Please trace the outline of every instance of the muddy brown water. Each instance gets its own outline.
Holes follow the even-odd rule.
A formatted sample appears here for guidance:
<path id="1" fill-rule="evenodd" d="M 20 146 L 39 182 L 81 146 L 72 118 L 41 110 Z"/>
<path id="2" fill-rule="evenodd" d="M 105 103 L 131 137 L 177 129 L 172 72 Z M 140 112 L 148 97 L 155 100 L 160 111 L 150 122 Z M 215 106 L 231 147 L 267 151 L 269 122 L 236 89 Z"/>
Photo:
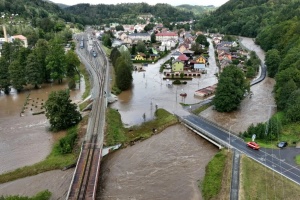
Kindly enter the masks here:
<path id="1" fill-rule="evenodd" d="M 26 165 L 31 165 L 44 159 L 50 152 L 52 144 L 56 137 L 60 137 L 61 133 L 52 133 L 48 131 L 49 127 L 49 123 L 44 114 L 36 115 L 32 115 L 32 113 L 41 111 L 41 107 L 47 99 L 50 92 L 68 88 L 67 87 L 67 83 L 61 84 L 43 84 L 41 89 L 31 90 L 26 90 L 18 94 L 14 89 L 8 96 L 1 92 L 0 97 L 0 158 L 1 162 L 0 169 L 0 173 L 2 173 L 13 170 Z M 70 92 L 71 99 L 75 101 L 80 100 L 83 92 L 84 82 L 81 82 L 81 90 L 75 90 Z M 26 108 L 22 114 L 23 106 L 27 102 Z"/>
<path id="2" fill-rule="evenodd" d="M 148 120 L 153 119 L 156 107 L 165 109 L 172 113 L 180 115 L 186 115 L 188 113 L 182 109 L 181 103 L 193 104 L 202 101 L 203 99 L 194 96 L 194 92 L 197 90 L 217 83 L 217 79 L 214 74 L 218 72 L 218 68 L 216 66 L 214 56 L 209 57 L 208 61 L 210 64 L 207 70 L 207 74 L 202 74 L 201 78 L 195 77 L 191 80 L 188 80 L 186 85 L 175 85 L 171 88 L 166 85 L 172 81 L 170 80 L 163 80 L 164 76 L 159 70 L 160 66 L 172 56 L 170 55 L 156 63 L 147 65 L 149 67 L 143 67 L 145 71 L 139 72 L 133 72 L 133 87 L 132 89 L 121 93 L 118 97 L 118 101 L 112 104 L 111 107 L 119 110 L 121 114 L 123 123 L 128 126 L 136 125 Z M 211 43 L 209 50 L 209 55 L 214 55 L 214 50 Z M 187 97 L 180 97 L 181 92 L 187 93 Z M 135 64 L 133 65 L 139 66 L 139 64 Z"/>
<path id="3" fill-rule="evenodd" d="M 175 200 L 190 199 L 202 199 L 201 194 L 198 188 L 198 180 L 202 180 L 205 174 L 205 167 L 212 157 L 218 150 L 218 148 L 195 134 L 182 125 L 176 125 L 166 129 L 165 131 L 133 146 L 125 148 L 110 155 L 104 159 L 101 165 L 101 173 L 100 186 L 97 199 L 113 200 L 120 199 L 171 199 Z"/>
<path id="4" fill-rule="evenodd" d="M 201 195 L 197 187 L 197 181 L 203 179 L 205 173 L 204 169 L 209 161 L 218 150 L 216 147 L 199 137 L 182 126 L 178 125 L 169 128 L 154 137 L 130 147 L 118 151 L 106 157 L 101 166 L 102 171 L 98 199 L 201 199 Z M 119 100 L 110 106 L 121 112 L 123 122 L 129 126 L 141 123 L 145 120 L 152 119 L 156 105 L 176 114 L 183 115 L 188 114 L 179 103 L 196 103 L 202 100 L 193 95 L 195 90 L 214 84 L 218 81 L 214 75 L 217 70 L 213 56 L 209 60 L 210 66 L 207 74 L 199 78 L 195 78 L 186 85 L 175 86 L 171 88 L 166 87 L 166 81 L 162 80 L 162 76 L 158 71 L 160 66 L 168 57 L 157 63 L 145 67 L 146 72 L 133 72 L 134 86 L 130 91 L 124 92 L 118 96 Z M 39 116 L 33 116 L 29 115 L 25 122 L 20 121 L 19 113 L 24 101 L 17 101 L 13 109 L 2 111 L 5 106 L 1 107 L 1 131 L 0 151 L 1 171 L 7 171 L 17 165 L 21 166 L 38 161 L 48 155 L 53 137 L 47 130 L 47 121 Z M 251 88 L 254 94 L 251 99 L 247 98 L 242 102 L 240 109 L 235 112 L 227 114 L 223 113 L 217 113 L 210 108 L 200 114 L 235 132 L 244 131 L 249 124 L 267 120 L 274 108 L 269 105 L 274 105 L 272 90 L 274 83 L 274 79 L 267 79 L 261 83 Z M 64 199 L 72 176 L 70 171 L 54 171 L 0 185 L 0 194 L 21 194 L 32 195 L 36 192 L 29 193 L 24 191 L 34 187 L 36 191 L 48 189 L 55 195 L 50 199 Z M 264 52 L 256 46 L 251 38 L 243 38 L 242 43 L 251 50 L 257 51 L 260 58 L 264 58 Z M 20 158 L 20 163 L 10 164 L 16 159 L 9 159 L 10 152 L 16 150 L 14 157 L 21 153 L 29 155 L 24 159 Z M 3 99 L 3 95 L 0 95 L 0 106 L 9 99 Z M 30 150 L 33 144 L 45 141 L 49 141 L 37 146 Z M 185 99 L 178 95 L 183 91 L 188 94 Z M 214 51 L 210 45 L 209 54 L 214 56 Z M 18 133 L 14 126 L 20 122 Z M 35 158 L 39 150 L 41 150 L 40 158 Z M 6 139 L 6 143 L 2 143 L 2 137 Z M 14 102 L 15 97 L 8 101 Z M 10 117 L 9 113 L 16 113 Z M 23 139 L 17 139 L 24 135 Z M 3 128 L 2 123 L 7 125 Z M 3 162 L 5 167 L 1 168 Z M 4 135 L 2 130 L 6 130 Z M 4 163 L 2 159 L 9 163 Z"/>

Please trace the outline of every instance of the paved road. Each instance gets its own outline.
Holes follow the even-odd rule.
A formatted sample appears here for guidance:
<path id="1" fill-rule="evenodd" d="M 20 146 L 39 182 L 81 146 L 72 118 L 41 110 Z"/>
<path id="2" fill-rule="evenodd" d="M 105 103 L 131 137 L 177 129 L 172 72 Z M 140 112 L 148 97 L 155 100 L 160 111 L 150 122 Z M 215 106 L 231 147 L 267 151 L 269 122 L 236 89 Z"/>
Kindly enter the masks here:
<path id="1" fill-rule="evenodd" d="M 194 128 L 199 127 L 205 131 L 211 134 L 215 137 L 225 142 L 230 147 L 237 150 L 260 163 L 273 170 L 281 174 L 291 180 L 300 185 L 300 168 L 297 166 L 286 162 L 283 156 L 278 156 L 281 154 L 274 154 L 275 150 L 271 151 L 268 149 L 261 148 L 260 150 L 254 150 L 248 147 L 244 141 L 240 138 L 225 131 L 220 129 L 204 119 L 199 117 L 195 115 L 190 115 L 183 117 L 184 121 L 188 121 L 188 123 L 193 125 Z"/>

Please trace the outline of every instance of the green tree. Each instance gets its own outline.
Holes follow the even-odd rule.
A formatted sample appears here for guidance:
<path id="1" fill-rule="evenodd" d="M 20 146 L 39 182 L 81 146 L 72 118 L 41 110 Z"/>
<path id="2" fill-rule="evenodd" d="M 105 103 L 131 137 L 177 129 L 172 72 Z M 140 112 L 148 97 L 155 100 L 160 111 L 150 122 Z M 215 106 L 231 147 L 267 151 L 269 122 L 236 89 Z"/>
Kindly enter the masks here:
<path id="1" fill-rule="evenodd" d="M 119 61 L 117 62 L 119 62 L 117 66 L 116 77 L 116 83 L 118 88 L 123 91 L 129 89 L 131 87 L 133 78 L 132 77 L 132 68 L 129 63 L 125 62 L 125 60 L 123 59 Z"/>
<path id="2" fill-rule="evenodd" d="M 121 25 L 119 25 L 115 27 L 116 31 L 124 31 L 124 27 Z"/>
<path id="3" fill-rule="evenodd" d="M 148 32 L 149 31 L 154 29 L 152 28 L 156 25 L 152 23 L 149 23 L 144 27 L 144 31 Z"/>
<path id="4" fill-rule="evenodd" d="M 151 34 L 151 43 L 156 43 L 156 36 L 154 32 Z"/>
<path id="5" fill-rule="evenodd" d="M 69 90 L 61 90 L 59 91 L 55 91 L 51 92 L 44 106 L 46 111 L 46 116 L 49 121 L 51 126 L 51 130 L 56 131 L 66 129 L 78 123 L 81 119 L 81 114 L 77 111 L 77 107 L 75 103 L 71 103 L 70 97 Z"/>
<path id="6" fill-rule="evenodd" d="M 117 58 L 115 69 L 116 73 L 116 83 L 118 88 L 123 91 L 128 89 L 131 87 L 133 78 L 132 77 L 132 73 L 133 65 L 131 59 L 130 54 L 127 48 L 119 48 L 120 52 L 121 55 Z"/>
<path id="7" fill-rule="evenodd" d="M 131 52 L 132 55 L 135 55 L 136 53 L 136 46 L 134 45 L 132 45 Z"/>
<path id="8" fill-rule="evenodd" d="M 121 54 L 117 47 L 114 47 L 111 52 L 110 57 L 111 60 L 114 67 L 115 68 L 116 68 L 116 64 L 117 60 L 121 55 Z"/>
<path id="9" fill-rule="evenodd" d="M 104 34 L 102 37 L 103 45 L 107 47 L 111 47 L 112 43 L 111 38 L 109 34 Z"/>
<path id="10" fill-rule="evenodd" d="M 48 42 L 44 39 L 39 39 L 37 42 L 33 51 L 38 60 L 39 65 L 42 75 L 44 83 L 45 82 L 50 79 L 50 70 L 46 68 L 47 64 L 46 62 L 46 58 L 48 54 L 49 50 Z"/>
<path id="11" fill-rule="evenodd" d="M 43 81 L 43 76 L 42 71 L 40 67 L 39 61 L 36 55 L 32 52 L 33 53 L 29 54 L 26 62 L 26 78 L 27 84 L 35 85 L 34 86 L 34 88 L 38 88 L 38 85 L 42 83 Z"/>
<path id="12" fill-rule="evenodd" d="M 4 94 L 9 94 L 10 88 L 9 90 L 10 83 L 10 79 L 8 70 L 9 64 L 7 60 L 3 57 L 4 56 L 0 57 L 0 90 L 2 90 L 6 93 Z"/>
<path id="13" fill-rule="evenodd" d="M 69 87 L 70 89 L 74 89 L 76 86 L 75 82 L 75 78 L 78 72 L 77 68 L 80 64 L 80 61 L 78 57 L 74 51 L 70 50 L 69 50 L 66 55 L 66 76 L 68 77 L 69 81 Z"/>
<path id="14" fill-rule="evenodd" d="M 266 54 L 265 61 L 266 67 L 267 65 L 268 76 L 272 78 L 274 78 L 276 74 L 278 71 L 279 65 L 281 60 L 279 55 L 279 51 L 276 49 L 271 49 L 273 50 L 269 50 Z"/>
<path id="15" fill-rule="evenodd" d="M 139 52 L 145 53 L 146 49 L 145 43 L 144 42 L 140 40 L 140 42 L 139 40 L 136 47 L 136 51 Z"/>
<path id="16" fill-rule="evenodd" d="M 247 67 L 246 77 L 249 78 L 253 78 L 255 75 L 255 71 L 253 67 Z"/>
<path id="17" fill-rule="evenodd" d="M 66 73 L 65 62 L 65 52 L 60 39 L 56 38 L 52 40 L 51 40 L 49 44 L 49 52 L 46 58 L 47 68 L 50 72 L 50 76 L 53 80 L 57 80 L 60 84 L 61 83 L 63 78 L 64 78 Z"/>
<path id="18" fill-rule="evenodd" d="M 277 106 L 279 107 L 277 108 L 282 110 L 285 109 L 287 102 L 287 98 L 288 100 L 290 96 L 296 89 L 297 91 L 297 86 L 293 79 L 291 79 L 283 85 L 281 86 L 277 92 L 275 97 Z"/>
<path id="19" fill-rule="evenodd" d="M 20 63 L 17 59 L 10 64 L 8 69 L 12 87 L 13 87 L 19 92 L 21 91 L 26 84 L 25 74 L 25 69 Z"/>
<path id="20" fill-rule="evenodd" d="M 295 91 L 290 95 L 290 96 L 287 102 L 286 109 L 286 116 L 289 121 L 294 122 L 300 121 L 300 111 L 299 113 L 300 105 L 300 91 L 299 89 Z"/>
<path id="21" fill-rule="evenodd" d="M 201 44 L 205 46 L 206 47 L 210 46 L 209 45 L 209 42 L 207 41 L 206 36 L 205 36 L 201 34 L 197 36 L 196 41 L 198 44 Z"/>
<path id="22" fill-rule="evenodd" d="M 231 65 L 226 67 L 220 75 L 219 81 L 217 87 L 214 99 L 213 100 L 213 104 L 218 112 L 229 112 L 234 110 L 237 109 L 244 96 L 245 91 L 249 90 L 250 87 L 248 82 L 245 79 L 244 74 L 241 69 L 233 65 Z"/>

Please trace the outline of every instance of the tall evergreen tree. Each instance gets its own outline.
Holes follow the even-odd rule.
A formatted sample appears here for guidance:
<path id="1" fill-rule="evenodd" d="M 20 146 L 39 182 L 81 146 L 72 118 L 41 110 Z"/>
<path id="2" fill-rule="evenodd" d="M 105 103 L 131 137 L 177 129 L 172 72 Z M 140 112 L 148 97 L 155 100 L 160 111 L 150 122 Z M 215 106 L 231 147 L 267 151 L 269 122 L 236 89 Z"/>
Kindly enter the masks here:
<path id="1" fill-rule="evenodd" d="M 63 48 L 61 40 L 57 38 L 54 39 L 49 42 L 49 52 L 46 58 L 47 68 L 50 72 L 50 76 L 53 80 L 57 80 L 60 84 L 61 83 L 63 78 L 64 78 L 66 73 L 65 60 L 65 55 L 64 48 Z"/>
<path id="2" fill-rule="evenodd" d="M 22 90 L 25 85 L 26 85 L 25 70 L 24 66 L 17 60 L 15 60 L 10 64 L 8 69 L 12 87 L 16 89 L 18 92 Z"/>
<path id="3" fill-rule="evenodd" d="M 6 93 L 4 94 L 9 94 L 10 79 L 8 70 L 9 64 L 7 60 L 6 60 L 4 56 L 0 57 L 0 90 L 2 90 Z"/>
<path id="4" fill-rule="evenodd" d="M 40 64 L 40 69 L 43 75 L 43 81 L 48 82 L 46 81 L 50 79 L 50 69 L 49 71 L 46 67 L 47 65 L 46 61 L 46 58 L 48 54 L 49 50 L 48 42 L 47 41 L 43 39 L 39 39 L 37 42 L 33 51 L 36 56 L 38 60 L 39 66 Z"/>
<path id="5" fill-rule="evenodd" d="M 26 63 L 26 74 L 27 84 L 31 84 L 32 85 L 36 88 L 38 88 L 38 85 L 42 83 L 43 81 L 43 72 L 40 67 L 39 61 L 37 57 L 33 51 L 30 55 L 29 53 Z"/>
<path id="6" fill-rule="evenodd" d="M 273 50 L 269 50 L 266 54 L 265 61 L 266 67 L 267 65 L 268 76 L 272 78 L 276 77 L 275 76 L 278 71 L 279 66 L 281 59 L 279 55 L 279 51 L 276 49 L 271 49 Z"/>

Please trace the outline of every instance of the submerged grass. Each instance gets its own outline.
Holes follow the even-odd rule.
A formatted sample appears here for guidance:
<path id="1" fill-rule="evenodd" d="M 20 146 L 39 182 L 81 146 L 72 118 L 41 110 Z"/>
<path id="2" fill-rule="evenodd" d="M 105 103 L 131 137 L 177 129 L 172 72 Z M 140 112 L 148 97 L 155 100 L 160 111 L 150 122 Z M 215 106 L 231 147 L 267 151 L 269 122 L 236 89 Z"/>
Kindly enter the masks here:
<path id="1" fill-rule="evenodd" d="M 138 126 L 133 126 L 129 128 L 124 128 L 119 112 L 113 109 L 109 108 L 107 114 L 107 127 L 105 139 L 105 145 L 108 146 L 117 144 L 121 143 L 125 145 L 125 146 L 134 141 L 141 140 L 148 138 L 154 134 L 158 133 L 170 126 L 178 123 L 177 117 L 163 109 L 157 109 L 155 113 L 156 118 L 154 120 L 148 121 Z M 154 128 L 157 131 L 153 131 Z"/>

